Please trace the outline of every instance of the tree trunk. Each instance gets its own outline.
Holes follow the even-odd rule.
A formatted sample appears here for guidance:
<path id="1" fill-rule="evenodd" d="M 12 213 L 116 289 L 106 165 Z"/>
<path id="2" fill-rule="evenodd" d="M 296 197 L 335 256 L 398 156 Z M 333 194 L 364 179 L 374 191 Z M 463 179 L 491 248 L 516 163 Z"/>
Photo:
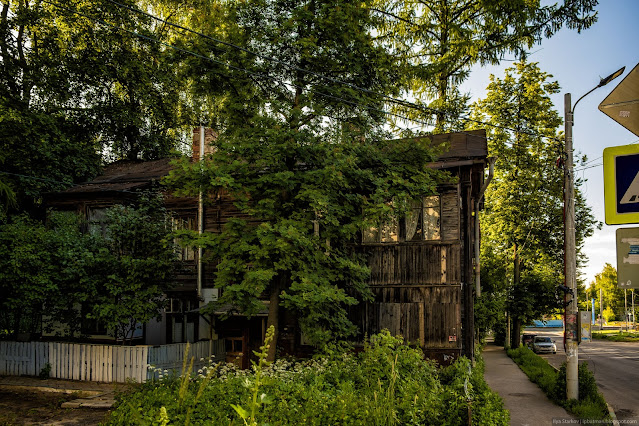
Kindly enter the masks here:
<path id="1" fill-rule="evenodd" d="M 515 349 L 519 347 L 521 341 L 520 337 L 521 327 L 522 322 L 520 318 L 516 317 L 515 316 L 513 323 L 513 328 L 511 336 L 511 348 Z"/>
<path id="2" fill-rule="evenodd" d="M 511 343 L 510 341 L 511 348 L 515 349 L 519 347 L 521 326 L 521 319 L 517 313 L 513 313 L 513 327 L 511 335 Z M 513 269 L 513 288 L 515 289 L 519 287 L 520 283 L 520 262 L 518 250 L 518 246 L 515 242 L 514 248 Z"/>
<path id="3" fill-rule="evenodd" d="M 270 326 L 274 326 L 274 335 L 268 350 L 267 361 L 272 362 L 275 360 L 277 343 L 279 336 L 279 315 L 280 293 L 283 286 L 283 282 L 286 278 L 283 271 L 274 281 L 271 289 L 269 301 L 270 300 L 267 321 L 267 330 Z"/>

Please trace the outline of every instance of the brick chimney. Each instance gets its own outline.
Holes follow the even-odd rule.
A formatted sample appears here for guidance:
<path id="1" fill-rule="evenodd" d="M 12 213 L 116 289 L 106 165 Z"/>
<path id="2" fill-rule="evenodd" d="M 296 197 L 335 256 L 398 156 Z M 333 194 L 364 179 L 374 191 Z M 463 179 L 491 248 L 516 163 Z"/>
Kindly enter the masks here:
<path id="1" fill-rule="evenodd" d="M 218 134 L 213 129 L 209 128 L 204 128 L 204 153 L 206 158 L 206 155 L 214 152 L 215 148 L 210 144 L 217 139 Z M 193 130 L 192 145 L 192 159 L 196 162 L 200 160 L 200 140 L 201 136 L 200 134 L 201 128 L 196 126 Z"/>

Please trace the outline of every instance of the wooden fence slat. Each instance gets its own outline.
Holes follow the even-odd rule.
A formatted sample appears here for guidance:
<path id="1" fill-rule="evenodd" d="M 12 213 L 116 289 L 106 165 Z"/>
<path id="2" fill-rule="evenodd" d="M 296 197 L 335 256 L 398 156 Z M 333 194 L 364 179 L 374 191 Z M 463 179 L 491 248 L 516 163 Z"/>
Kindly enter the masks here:
<path id="1" fill-rule="evenodd" d="M 150 365 L 161 370 L 163 375 L 166 370 L 178 375 L 182 373 L 182 364 L 185 356 L 188 356 L 187 368 L 191 358 L 195 358 L 192 372 L 196 372 L 208 363 L 210 354 L 215 356 L 214 361 L 224 360 L 224 340 L 204 341 L 190 344 L 188 355 L 186 351 L 186 344 L 175 344 L 156 346 L 123 346 L 63 343 L 64 342 L 20 342 L 0 341 L 0 375 L 26 375 L 37 376 L 48 363 L 51 367 L 50 376 L 52 378 L 107 382 L 125 382 L 128 378 L 143 382 L 157 376 L 157 372 L 149 370 Z M 390 309 L 390 320 L 399 324 L 399 319 Z"/>

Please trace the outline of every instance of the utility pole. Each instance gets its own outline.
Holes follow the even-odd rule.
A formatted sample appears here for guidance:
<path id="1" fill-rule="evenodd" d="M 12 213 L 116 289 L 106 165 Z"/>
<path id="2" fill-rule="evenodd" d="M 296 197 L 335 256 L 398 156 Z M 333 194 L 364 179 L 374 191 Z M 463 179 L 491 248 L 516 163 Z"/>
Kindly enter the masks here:
<path id="1" fill-rule="evenodd" d="M 626 324 L 626 332 L 628 332 L 628 317 L 627 298 L 627 289 L 624 289 L 624 313 Z"/>
<path id="2" fill-rule="evenodd" d="M 570 290 L 567 294 L 567 300 L 568 306 L 565 319 L 566 337 L 566 354 L 567 358 L 566 377 L 566 387 L 567 399 L 578 399 L 579 395 L 578 388 L 578 335 L 577 330 L 578 308 L 577 303 L 576 258 L 575 209 L 573 158 L 573 144 L 572 129 L 574 122 L 574 109 L 579 101 L 596 89 L 605 85 L 622 74 L 625 69 L 625 66 L 607 77 L 600 79 L 599 84 L 581 97 L 572 106 L 570 93 L 565 94 L 564 99 L 565 123 L 565 148 L 564 187 L 564 253 L 565 285 Z"/>
<path id="3" fill-rule="evenodd" d="M 565 153 L 566 157 L 564 171 L 564 250 L 565 286 L 571 290 L 566 294 L 567 304 L 565 323 L 566 339 L 566 389 L 567 399 L 573 399 L 578 400 L 579 396 L 578 389 L 578 351 L 577 328 L 578 309 L 577 301 L 575 220 L 574 188 L 573 167 L 573 142 L 572 138 L 573 116 L 571 101 L 571 94 L 567 93 L 564 98 L 565 116 Z"/>

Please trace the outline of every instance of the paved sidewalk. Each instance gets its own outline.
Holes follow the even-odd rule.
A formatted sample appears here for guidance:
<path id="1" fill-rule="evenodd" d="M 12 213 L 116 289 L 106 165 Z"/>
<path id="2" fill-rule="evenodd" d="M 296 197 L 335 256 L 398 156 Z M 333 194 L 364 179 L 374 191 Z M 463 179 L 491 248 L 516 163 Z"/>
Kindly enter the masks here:
<path id="1" fill-rule="evenodd" d="M 507 355 L 502 347 L 490 343 L 485 346 L 482 356 L 485 362 L 485 379 L 490 388 L 501 396 L 504 401 L 505 408 L 509 410 L 511 419 L 510 424 L 514 426 L 535 426 L 559 424 L 568 424 L 573 417 L 563 408 L 551 402 L 536 384 L 532 383 L 526 375 Z"/>
<path id="2" fill-rule="evenodd" d="M 0 388 L 11 390 L 14 389 L 21 389 L 36 390 L 44 392 L 59 392 L 71 394 L 77 393 L 78 398 L 74 400 L 63 403 L 61 408 L 77 408 L 81 407 L 85 408 L 108 409 L 113 406 L 116 392 L 125 388 L 125 384 L 91 382 L 67 380 L 55 379 L 41 379 L 33 377 L 17 376 L 0 376 Z"/>

